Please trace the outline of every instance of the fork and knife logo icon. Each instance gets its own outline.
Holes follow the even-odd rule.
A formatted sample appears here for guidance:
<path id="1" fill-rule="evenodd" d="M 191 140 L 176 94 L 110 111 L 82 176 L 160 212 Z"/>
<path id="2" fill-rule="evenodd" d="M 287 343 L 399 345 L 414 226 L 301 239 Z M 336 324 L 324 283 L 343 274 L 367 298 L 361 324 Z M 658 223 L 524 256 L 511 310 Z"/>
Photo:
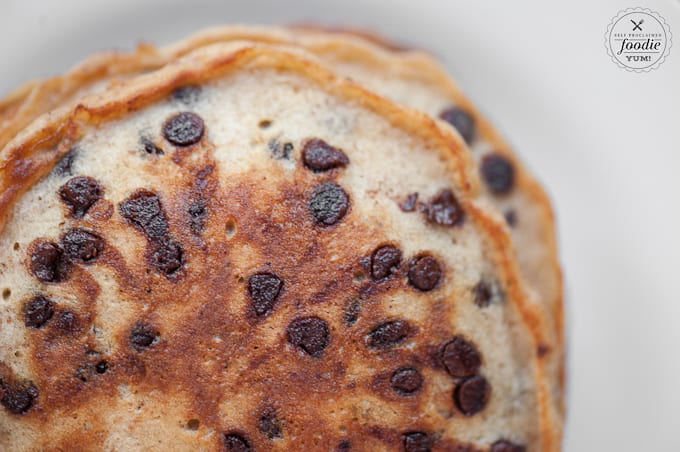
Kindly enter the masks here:
<path id="1" fill-rule="evenodd" d="M 643 24 L 644 20 L 645 19 L 640 19 L 639 22 L 636 23 L 632 18 L 631 21 L 632 22 L 634 26 L 633 31 L 639 30 L 642 31 L 641 25 Z"/>

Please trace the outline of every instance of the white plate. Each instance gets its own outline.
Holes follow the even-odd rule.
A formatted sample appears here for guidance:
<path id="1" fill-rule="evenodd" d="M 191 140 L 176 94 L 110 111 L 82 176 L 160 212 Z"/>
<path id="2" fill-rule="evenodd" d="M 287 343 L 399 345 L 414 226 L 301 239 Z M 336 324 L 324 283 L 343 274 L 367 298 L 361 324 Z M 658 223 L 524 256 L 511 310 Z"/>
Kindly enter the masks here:
<path id="1" fill-rule="evenodd" d="M 611 19 L 620 10 L 637 5 L 622 1 L 570 1 L 554 7 L 543 1 L 493 2 L 435 0 L 251 1 L 73 0 L 49 1 L 3 0 L 0 20 L 1 93 L 27 78 L 61 72 L 93 51 L 114 47 L 128 49 L 141 38 L 159 43 L 169 42 L 207 25 L 238 22 L 251 23 L 298 21 L 306 19 L 371 27 L 403 41 L 432 49 L 441 56 L 466 90 L 495 121 L 545 183 L 556 204 L 568 295 L 570 374 L 569 415 L 565 444 L 567 451 L 680 451 L 680 141 L 680 43 L 676 41 L 666 62 L 652 73 L 634 74 L 616 67 L 604 50 L 604 33 Z M 676 0 L 653 0 L 641 5 L 661 13 L 680 42 L 680 3 Z"/>

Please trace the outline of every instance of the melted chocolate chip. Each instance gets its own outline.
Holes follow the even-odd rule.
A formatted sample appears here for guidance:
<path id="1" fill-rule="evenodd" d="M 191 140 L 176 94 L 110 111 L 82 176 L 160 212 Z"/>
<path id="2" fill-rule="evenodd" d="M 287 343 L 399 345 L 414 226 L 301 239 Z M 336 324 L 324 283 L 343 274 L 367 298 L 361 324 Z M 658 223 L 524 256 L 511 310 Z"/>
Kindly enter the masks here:
<path id="1" fill-rule="evenodd" d="M 158 238 L 168 234 L 168 222 L 163 212 L 159 198 L 157 194 L 149 190 L 141 189 L 135 192 L 120 204 L 120 211 L 123 217 L 150 238 Z"/>
<path id="2" fill-rule="evenodd" d="M 473 289 L 474 302 L 477 306 L 481 308 L 488 307 L 491 303 L 493 297 L 493 293 L 492 288 L 486 281 L 482 280 L 477 283 Z"/>
<path id="3" fill-rule="evenodd" d="M 382 280 L 397 272 L 402 256 L 401 250 L 391 245 L 387 245 L 377 248 L 371 256 L 371 276 L 376 281 Z"/>
<path id="4" fill-rule="evenodd" d="M 3 394 L 0 402 L 8 412 L 15 414 L 22 414 L 28 411 L 34 403 L 38 396 L 38 391 L 34 384 L 29 381 L 24 384 L 7 384 L 0 380 L 0 393 Z"/>
<path id="5" fill-rule="evenodd" d="M 291 344 L 301 349 L 306 353 L 314 357 L 320 357 L 323 351 L 328 345 L 330 338 L 328 323 L 324 320 L 318 317 L 311 316 L 297 319 L 292 322 L 287 328 L 288 340 Z"/>
<path id="6" fill-rule="evenodd" d="M 183 249 L 181 244 L 175 240 L 169 237 L 161 237 L 153 242 L 150 260 L 151 265 L 166 275 L 172 275 L 183 266 Z"/>
<path id="7" fill-rule="evenodd" d="M 164 155 L 163 149 L 158 146 L 150 139 L 146 137 L 140 137 L 140 143 L 145 153 L 152 155 Z"/>
<path id="8" fill-rule="evenodd" d="M 168 141 L 175 145 L 184 147 L 194 145 L 200 141 L 204 134 L 204 122 L 199 116 L 191 112 L 181 112 L 169 118 L 163 125 L 163 135 Z"/>
<path id="9" fill-rule="evenodd" d="M 455 128 L 467 143 L 471 143 L 475 136 L 476 128 L 474 118 L 466 111 L 458 107 L 451 107 L 441 112 L 439 116 L 442 119 L 447 122 Z"/>
<path id="10" fill-rule="evenodd" d="M 291 155 L 294 148 L 293 144 L 289 142 L 283 143 L 276 139 L 273 139 L 268 142 L 268 147 L 271 153 L 272 157 L 279 160 L 284 159 L 289 159 Z"/>
<path id="11" fill-rule="evenodd" d="M 430 199 L 427 205 L 426 213 L 428 221 L 437 224 L 447 226 L 454 226 L 462 224 L 464 217 L 464 213 L 462 208 L 450 189 L 443 189 Z"/>
<path id="12" fill-rule="evenodd" d="M 193 203 L 189 206 L 187 211 L 189 215 L 189 224 L 190 228 L 194 234 L 200 234 L 205 228 L 205 222 L 207 215 L 207 207 L 205 201 L 200 199 Z"/>
<path id="13" fill-rule="evenodd" d="M 99 374 L 104 374 L 108 370 L 109 366 L 107 362 L 108 361 L 102 360 L 95 365 L 95 371 Z"/>
<path id="14" fill-rule="evenodd" d="M 309 204 L 309 209 L 316 223 L 320 225 L 327 226 L 333 225 L 340 221 L 347 213 L 349 206 L 349 197 L 342 187 L 332 182 L 327 182 L 318 186 L 312 194 Z"/>
<path id="15" fill-rule="evenodd" d="M 411 212 L 415 211 L 418 198 L 418 193 L 412 193 L 407 196 L 405 200 L 399 204 L 400 209 L 405 212 Z"/>
<path id="16" fill-rule="evenodd" d="M 345 305 L 343 309 L 343 319 L 346 324 L 351 326 L 357 321 L 360 313 L 361 307 L 359 299 L 349 299 Z"/>
<path id="17" fill-rule="evenodd" d="M 475 375 L 464 380 L 457 385 L 453 394 L 453 399 L 456 406 L 463 414 L 470 416 L 480 412 L 486 405 L 489 399 L 490 387 L 486 379 L 480 375 Z"/>
<path id="18" fill-rule="evenodd" d="M 336 447 L 337 452 L 346 452 L 350 450 L 351 450 L 351 441 L 349 440 L 343 440 L 338 443 L 337 449 Z"/>
<path id="19" fill-rule="evenodd" d="M 398 393 L 404 395 L 410 395 L 417 391 L 422 387 L 423 379 L 419 371 L 411 367 L 403 367 L 396 370 L 392 375 L 390 379 L 391 387 Z"/>
<path id="20" fill-rule="evenodd" d="M 88 262 L 100 255 L 104 247 L 104 242 L 102 238 L 92 233 L 80 228 L 75 228 L 69 230 L 62 238 L 63 249 L 68 257 L 75 260 L 79 260 L 84 262 Z"/>
<path id="21" fill-rule="evenodd" d="M 45 283 L 60 282 L 68 278 L 70 273 L 71 265 L 62 248 L 56 243 L 38 240 L 30 248 L 30 267 L 32 272 L 38 280 Z"/>
<path id="22" fill-rule="evenodd" d="M 262 272 L 251 275 L 248 281 L 248 292 L 252 301 L 253 308 L 257 316 L 263 316 L 269 313 L 278 299 L 282 288 L 284 284 L 283 280 L 276 275 L 270 272 Z"/>
<path id="23" fill-rule="evenodd" d="M 249 441 L 245 437 L 240 434 L 236 433 L 228 433 L 223 435 L 224 446 L 223 450 L 226 452 L 249 452 L 252 450 Z"/>
<path id="24" fill-rule="evenodd" d="M 489 452 L 526 452 L 527 448 L 523 445 L 519 445 L 510 441 L 506 440 L 499 440 L 492 444 Z"/>
<path id="25" fill-rule="evenodd" d="M 64 154 L 54 167 L 54 171 L 57 175 L 62 176 L 67 176 L 72 175 L 73 166 L 76 156 L 77 152 L 77 148 L 72 148 L 65 154 Z"/>
<path id="26" fill-rule="evenodd" d="M 281 426 L 275 410 L 273 407 L 268 407 L 263 410 L 258 421 L 258 426 L 260 431 L 267 436 L 270 440 L 283 437 Z"/>
<path id="27" fill-rule="evenodd" d="M 133 325 L 129 337 L 131 345 L 138 351 L 140 351 L 147 347 L 151 346 L 159 335 L 158 331 L 150 325 L 139 321 Z"/>
<path id="28" fill-rule="evenodd" d="M 96 202 L 103 196 L 103 190 L 100 184 L 93 178 L 85 176 L 79 176 L 71 179 L 64 184 L 59 190 L 59 194 L 63 202 L 69 209 L 73 217 L 78 218 L 82 218 L 92 206 Z"/>
<path id="29" fill-rule="evenodd" d="M 349 159 L 343 151 L 330 145 L 321 139 L 315 138 L 307 141 L 302 150 L 302 157 L 304 165 L 308 168 L 316 172 L 321 172 L 340 167 L 344 167 L 349 164 Z"/>
<path id="30" fill-rule="evenodd" d="M 429 291 L 435 288 L 440 280 L 442 275 L 442 270 L 440 265 L 436 259 L 429 255 L 422 255 L 411 259 L 408 275 L 409 283 L 414 287 L 422 291 Z"/>
<path id="31" fill-rule="evenodd" d="M 493 193 L 498 195 L 505 194 L 511 191 L 514 185 L 515 177 L 515 170 L 513 164 L 504 156 L 500 154 L 491 154 L 483 157 L 480 167 L 481 175 L 487 186 Z"/>
<path id="32" fill-rule="evenodd" d="M 410 432 L 403 435 L 403 445 L 405 452 L 430 452 L 432 448 L 433 442 L 432 438 L 427 434 L 423 432 Z"/>
<path id="33" fill-rule="evenodd" d="M 440 351 L 440 361 L 450 375 L 454 377 L 466 377 L 471 376 L 477 373 L 481 364 L 481 358 L 474 344 L 466 340 L 461 336 L 455 336 L 454 338 L 443 345 Z"/>
<path id="34" fill-rule="evenodd" d="M 408 322 L 401 320 L 396 320 L 380 324 L 372 329 L 367 336 L 367 342 L 369 347 L 374 348 L 388 348 L 393 346 L 404 340 L 411 332 L 410 324 Z"/>
<path id="35" fill-rule="evenodd" d="M 175 89 L 172 93 L 172 98 L 183 103 L 188 105 L 196 102 L 199 100 L 201 93 L 201 87 L 197 85 L 186 85 Z"/>
<path id="36" fill-rule="evenodd" d="M 38 328 L 42 327 L 47 321 L 51 319 L 54 313 L 54 305 L 51 300 L 43 296 L 37 296 L 28 301 L 24 306 L 24 322 L 27 327 Z"/>

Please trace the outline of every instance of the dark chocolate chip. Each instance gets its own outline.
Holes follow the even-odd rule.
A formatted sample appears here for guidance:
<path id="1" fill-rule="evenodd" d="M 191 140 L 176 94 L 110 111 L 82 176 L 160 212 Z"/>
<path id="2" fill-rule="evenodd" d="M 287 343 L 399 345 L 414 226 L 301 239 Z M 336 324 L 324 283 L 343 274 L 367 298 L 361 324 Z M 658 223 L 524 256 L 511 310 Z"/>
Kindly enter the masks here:
<path id="1" fill-rule="evenodd" d="M 517 444 L 507 440 L 499 440 L 492 444 L 489 452 L 526 452 L 526 446 Z"/>
<path id="2" fill-rule="evenodd" d="M 252 302 L 253 308 L 257 316 L 263 316 L 269 313 L 278 299 L 284 284 L 283 280 L 273 273 L 269 272 L 262 272 L 251 275 L 248 281 L 248 291 Z"/>
<path id="3" fill-rule="evenodd" d="M 147 347 L 151 346 L 159 336 L 159 332 L 150 325 L 140 321 L 138 321 L 133 326 L 130 332 L 129 339 L 132 345 L 136 350 L 140 351 Z"/>
<path id="4" fill-rule="evenodd" d="M 422 291 L 429 291 L 435 288 L 440 280 L 442 275 L 442 270 L 440 265 L 436 259 L 429 255 L 423 255 L 413 258 L 410 262 L 408 277 L 409 283 L 414 287 Z"/>
<path id="5" fill-rule="evenodd" d="M 197 85 L 186 85 L 175 89 L 172 93 L 172 98 L 183 103 L 188 105 L 194 103 L 199 100 L 201 93 L 201 87 Z"/>
<path id="6" fill-rule="evenodd" d="M 266 407 L 262 412 L 258 421 L 258 426 L 260 431 L 264 434 L 271 440 L 283 437 L 281 426 L 281 424 L 273 407 Z"/>
<path id="7" fill-rule="evenodd" d="M 78 318 L 73 312 L 69 311 L 60 311 L 56 316 L 54 323 L 57 329 L 65 333 L 73 333 L 79 329 L 80 325 Z"/>
<path id="8" fill-rule="evenodd" d="M 183 248 L 181 244 L 172 238 L 165 236 L 153 241 L 152 248 L 152 252 L 150 260 L 151 265 L 166 275 L 172 275 L 183 266 Z"/>
<path id="9" fill-rule="evenodd" d="M 513 209 L 509 209 L 511 210 L 506 211 L 504 215 L 507 224 L 511 227 L 515 227 L 517 224 L 517 214 L 515 210 Z"/>
<path id="10" fill-rule="evenodd" d="M 43 296 L 36 296 L 27 302 L 24 306 L 24 322 L 27 327 L 38 328 L 42 327 L 47 321 L 51 319 L 54 313 L 54 305 L 51 300 Z"/>
<path id="11" fill-rule="evenodd" d="M 204 134 L 204 122 L 199 116 L 191 112 L 181 112 L 169 118 L 163 125 L 163 135 L 168 141 L 177 146 L 190 146 L 199 142 Z"/>
<path id="12" fill-rule="evenodd" d="M 100 237 L 83 229 L 75 228 L 66 232 L 62 239 L 63 248 L 67 256 L 75 260 L 80 260 L 86 262 L 91 261 L 101 254 L 104 247 L 104 240 Z"/>
<path id="13" fill-rule="evenodd" d="M 391 387 L 398 393 L 404 395 L 410 395 L 417 391 L 422 387 L 423 379 L 420 373 L 417 369 L 410 367 L 403 367 L 396 370 L 392 375 L 390 379 Z"/>
<path id="14" fill-rule="evenodd" d="M 338 443 L 338 445 L 336 449 L 337 452 L 346 452 L 350 450 L 351 450 L 351 441 L 349 440 L 343 440 Z"/>
<path id="15" fill-rule="evenodd" d="M 301 349 L 306 353 L 314 357 L 320 357 L 324 349 L 328 346 L 330 339 L 330 334 L 327 322 L 319 317 L 310 316 L 294 320 L 287 328 L 288 340 L 291 344 Z"/>
<path id="16" fill-rule="evenodd" d="M 476 130 L 475 120 L 468 112 L 458 107 L 451 107 L 441 112 L 439 116 L 442 119 L 447 122 L 455 128 L 467 143 L 471 143 L 475 136 Z"/>
<path id="17" fill-rule="evenodd" d="M 95 371 L 99 374 L 105 374 L 109 367 L 107 361 L 103 360 L 98 362 L 95 366 Z"/>
<path id="18" fill-rule="evenodd" d="M 371 276 L 376 281 L 382 280 L 397 272 L 402 256 L 401 250 L 391 245 L 386 245 L 376 249 L 372 255 L 371 260 Z"/>
<path id="19" fill-rule="evenodd" d="M 437 224 L 447 226 L 454 226 L 462 224 L 464 217 L 464 212 L 452 191 L 449 189 L 443 189 L 430 199 L 427 205 L 426 213 L 428 221 Z"/>
<path id="20" fill-rule="evenodd" d="M 316 172 L 327 171 L 334 168 L 343 167 L 349 164 L 349 159 L 343 151 L 330 145 L 321 139 L 314 138 L 307 141 L 304 146 L 302 152 L 302 157 L 304 165 L 308 168 Z"/>
<path id="21" fill-rule="evenodd" d="M 281 160 L 282 159 L 289 159 L 291 155 L 294 148 L 293 144 L 289 142 L 282 143 L 276 139 L 273 139 L 268 142 L 268 146 L 270 151 L 273 158 Z"/>
<path id="22" fill-rule="evenodd" d="M 493 296 L 492 288 L 488 282 L 481 280 L 474 286 L 473 291 L 474 303 L 481 308 L 490 306 Z"/>
<path id="23" fill-rule="evenodd" d="M 401 320 L 396 320 L 380 324 L 372 329 L 367 336 L 367 342 L 369 347 L 374 348 L 388 348 L 393 346 L 404 340 L 411 333 L 411 328 L 408 322 Z"/>
<path id="24" fill-rule="evenodd" d="M 312 194 L 309 204 L 309 209 L 316 223 L 320 225 L 327 226 L 333 225 L 340 221 L 347 213 L 349 206 L 349 197 L 343 188 L 332 182 L 327 182 L 318 186 Z"/>
<path id="25" fill-rule="evenodd" d="M 73 164 L 75 160 L 77 152 L 77 148 L 73 147 L 65 154 L 64 154 L 54 167 L 54 171 L 57 175 L 62 176 L 67 176 L 72 175 L 73 168 Z"/>
<path id="26" fill-rule="evenodd" d="M 343 318 L 344 322 L 348 325 L 353 325 L 358 320 L 361 308 L 361 305 L 359 299 L 348 299 L 343 309 Z"/>
<path id="27" fill-rule="evenodd" d="M 468 341 L 461 336 L 455 336 L 453 339 L 447 342 L 441 347 L 440 354 L 440 361 L 450 375 L 454 377 L 466 377 L 474 375 L 478 372 L 481 365 L 481 357 L 474 344 Z"/>
<path id="28" fill-rule="evenodd" d="M 190 228 L 194 234 L 200 234 L 205 228 L 205 223 L 207 215 L 207 207 L 205 201 L 202 199 L 198 199 L 188 207 L 189 220 L 189 224 Z"/>
<path id="29" fill-rule="evenodd" d="M 0 393 L 3 394 L 0 402 L 8 412 L 15 414 L 22 414 L 26 412 L 31 408 L 38 396 L 38 391 L 34 384 L 29 381 L 23 384 L 7 384 L 0 380 Z"/>
<path id="30" fill-rule="evenodd" d="M 55 243 L 42 240 L 37 240 L 30 248 L 30 267 L 32 272 L 38 280 L 45 283 L 56 282 L 60 282 L 68 278 L 71 268 L 71 264 L 60 245 Z"/>
<path id="31" fill-rule="evenodd" d="M 464 380 L 457 385 L 453 393 L 453 399 L 456 406 L 463 414 L 470 416 L 480 412 L 487 404 L 489 398 L 490 386 L 485 378 L 480 375 L 475 375 Z"/>
<path id="32" fill-rule="evenodd" d="M 399 204 L 400 209 L 405 212 L 411 212 L 415 211 L 418 198 L 418 193 L 410 193 L 406 198 L 406 199 Z"/>
<path id="33" fill-rule="evenodd" d="M 498 195 L 505 194 L 511 191 L 514 185 L 515 179 L 515 170 L 511 160 L 500 154 L 491 154 L 483 157 L 480 167 L 481 175 L 487 186 L 493 193 Z"/>
<path id="34" fill-rule="evenodd" d="M 150 238 L 158 238 L 168 234 L 168 222 L 164 214 L 158 195 L 150 190 L 142 189 L 136 191 L 119 205 L 122 216 Z"/>
<path id="35" fill-rule="evenodd" d="M 250 452 L 252 449 L 249 441 L 245 437 L 240 434 L 236 433 L 227 433 L 223 435 L 224 446 L 223 450 L 226 452 Z"/>
<path id="36" fill-rule="evenodd" d="M 410 432 L 403 435 L 403 444 L 405 452 L 430 452 L 432 448 L 433 442 L 432 438 L 427 434 L 423 432 Z"/>
<path id="37" fill-rule="evenodd" d="M 96 202 L 103 196 L 103 190 L 101 186 L 94 178 L 86 176 L 78 176 L 67 181 L 59 190 L 59 194 L 63 202 L 69 209 L 73 217 L 78 218 L 82 218 L 92 206 Z"/>
<path id="38" fill-rule="evenodd" d="M 140 143 L 142 148 L 147 154 L 156 155 L 164 155 L 163 149 L 158 146 L 150 139 L 146 137 L 140 137 Z"/>

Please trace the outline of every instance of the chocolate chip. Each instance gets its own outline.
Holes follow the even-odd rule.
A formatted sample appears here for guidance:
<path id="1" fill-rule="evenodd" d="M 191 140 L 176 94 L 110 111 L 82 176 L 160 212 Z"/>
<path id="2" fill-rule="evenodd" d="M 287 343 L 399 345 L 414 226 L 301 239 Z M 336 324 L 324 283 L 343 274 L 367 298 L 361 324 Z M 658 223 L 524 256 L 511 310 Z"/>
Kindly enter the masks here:
<path id="1" fill-rule="evenodd" d="M 291 344 L 301 349 L 306 353 L 314 357 L 320 357 L 323 351 L 328 345 L 330 338 L 328 323 L 324 320 L 318 317 L 311 316 L 294 320 L 287 328 L 288 340 Z"/>
<path id="2" fill-rule="evenodd" d="M 0 393 L 3 394 L 0 402 L 8 412 L 15 414 L 22 414 L 28 411 L 34 403 L 38 396 L 38 390 L 30 380 L 24 384 L 7 384 L 0 379 Z"/>
<path id="3" fill-rule="evenodd" d="M 517 225 L 517 214 L 515 210 L 514 209 L 510 209 L 504 213 L 504 217 L 506 221 L 507 224 L 511 227 L 513 227 Z"/>
<path id="4" fill-rule="evenodd" d="M 77 152 L 77 148 L 73 147 L 65 154 L 64 154 L 54 167 L 54 171 L 57 175 L 62 176 L 67 176 L 72 174 L 72 170 L 73 164 L 75 160 Z"/>
<path id="5" fill-rule="evenodd" d="M 268 142 L 268 147 L 270 151 L 273 158 L 278 159 L 289 159 L 291 155 L 294 148 L 293 144 L 289 142 L 282 143 L 276 139 L 273 139 Z"/>
<path id="6" fill-rule="evenodd" d="M 418 193 L 412 193 L 407 196 L 405 200 L 399 204 L 400 209 L 405 212 L 411 212 L 415 211 L 418 198 Z"/>
<path id="7" fill-rule="evenodd" d="M 100 255 L 104 247 L 104 242 L 102 238 L 92 233 L 80 228 L 69 229 L 62 239 L 63 248 L 67 256 L 73 259 L 88 262 Z"/>
<path id="8" fill-rule="evenodd" d="M 447 226 L 454 226 L 462 224 L 464 217 L 464 211 L 450 189 L 443 189 L 430 199 L 426 208 L 426 214 L 428 221 L 437 224 Z"/>
<path id="9" fill-rule="evenodd" d="M 455 336 L 453 339 L 447 342 L 441 347 L 440 354 L 440 361 L 450 375 L 454 377 L 466 377 L 471 376 L 477 373 L 481 364 L 481 358 L 474 344 L 468 341 L 461 336 Z"/>
<path id="10" fill-rule="evenodd" d="M 151 265 L 166 275 L 172 275 L 183 266 L 183 248 L 181 244 L 175 240 L 169 237 L 162 237 L 153 241 L 152 248 L 152 252 L 150 260 Z"/>
<path id="11" fill-rule="evenodd" d="M 158 195 L 150 190 L 142 189 L 136 191 L 119 205 L 122 216 L 150 238 L 157 238 L 167 235 L 169 229 L 167 220 L 162 209 Z"/>
<path id="12" fill-rule="evenodd" d="M 475 120 L 468 112 L 458 107 L 451 107 L 441 112 L 439 117 L 454 127 L 468 144 L 474 139 L 476 130 Z"/>
<path id="13" fill-rule="evenodd" d="M 499 440 L 492 444 L 489 452 L 526 452 L 527 448 L 523 445 L 519 445 L 510 441 L 506 440 Z"/>
<path id="14" fill-rule="evenodd" d="M 398 248 L 390 245 L 386 245 L 376 249 L 372 255 L 371 260 L 371 272 L 372 278 L 376 281 L 382 280 L 397 272 L 401 260 L 402 254 Z"/>
<path id="15" fill-rule="evenodd" d="M 78 330 L 80 326 L 78 318 L 73 312 L 69 311 L 62 311 L 57 314 L 55 321 L 55 325 L 57 329 L 65 333 L 72 333 Z"/>
<path id="16" fill-rule="evenodd" d="M 483 157 L 480 167 L 481 175 L 487 186 L 494 194 L 505 194 L 513 189 L 515 178 L 515 170 L 513 164 L 504 156 L 500 154 L 491 154 Z"/>
<path id="17" fill-rule="evenodd" d="M 47 321 L 51 319 L 54 313 L 54 305 L 51 300 L 43 296 L 36 296 L 24 304 L 24 322 L 27 327 L 38 328 L 42 327 Z"/>
<path id="18" fill-rule="evenodd" d="M 140 351 L 147 347 L 151 346 L 159 336 L 159 332 L 150 325 L 140 321 L 138 321 L 133 326 L 129 335 L 129 339 L 133 347 L 138 351 Z"/>
<path id="19" fill-rule="evenodd" d="M 199 100 L 201 92 L 201 87 L 197 85 L 186 85 L 175 89 L 172 93 L 172 98 L 183 103 L 188 105 L 196 102 Z"/>
<path id="20" fill-rule="evenodd" d="M 462 413 L 469 416 L 480 412 L 485 406 L 489 400 L 490 387 L 486 379 L 480 375 L 475 375 L 464 380 L 457 385 L 453 393 L 453 399 L 456 406 Z"/>
<path id="21" fill-rule="evenodd" d="M 142 148 L 147 154 L 156 155 L 164 155 L 163 149 L 158 146 L 150 139 L 146 137 L 140 137 L 140 143 Z"/>
<path id="22" fill-rule="evenodd" d="M 79 176 L 71 179 L 64 184 L 59 190 L 59 194 L 63 202 L 70 210 L 73 217 L 77 218 L 81 218 L 86 214 L 93 204 L 99 200 L 103 194 L 103 190 L 100 184 L 94 178 L 86 176 Z"/>
<path id="23" fill-rule="evenodd" d="M 38 280 L 45 283 L 56 282 L 60 282 L 68 278 L 71 268 L 71 264 L 65 254 L 63 249 L 56 243 L 42 240 L 38 240 L 30 246 L 30 267 L 32 272 Z"/>
<path id="24" fill-rule="evenodd" d="M 414 258 L 410 261 L 408 276 L 409 283 L 416 288 L 422 291 L 429 291 L 435 288 L 440 280 L 442 275 L 441 266 L 435 258 L 429 255 L 422 255 Z"/>
<path id="25" fill-rule="evenodd" d="M 343 318 L 344 322 L 348 325 L 353 325 L 358 319 L 360 313 L 361 307 L 359 299 L 348 299 L 343 309 Z"/>
<path id="26" fill-rule="evenodd" d="M 177 146 L 188 146 L 193 145 L 199 142 L 203 136 L 204 132 L 204 122 L 199 116 L 191 112 L 181 112 L 169 118 L 163 125 L 163 135 L 168 141 Z"/>
<path id="27" fill-rule="evenodd" d="M 273 407 L 267 407 L 262 412 L 258 421 L 258 426 L 260 431 L 264 434 L 271 440 L 278 438 L 282 438 L 283 436 L 281 427 L 280 422 Z"/>
<path id="28" fill-rule="evenodd" d="M 342 187 L 332 182 L 327 182 L 318 186 L 312 194 L 309 204 L 309 209 L 316 223 L 320 225 L 327 226 L 334 225 L 344 217 L 349 207 L 349 197 Z"/>
<path id="29" fill-rule="evenodd" d="M 343 151 L 330 145 L 321 139 L 315 138 L 307 141 L 304 146 L 302 152 L 302 157 L 304 165 L 308 168 L 316 172 L 321 172 L 340 167 L 344 167 L 349 164 L 349 159 Z"/>
<path id="30" fill-rule="evenodd" d="M 493 295 L 492 287 L 485 280 L 481 280 L 474 286 L 473 291 L 474 303 L 481 308 L 488 307 L 491 303 Z"/>
<path id="31" fill-rule="evenodd" d="M 388 348 L 393 346 L 404 340 L 411 333 L 411 328 L 408 322 L 401 320 L 396 320 L 380 324 L 372 329 L 367 336 L 367 342 L 369 347 L 374 348 Z"/>
<path id="32" fill-rule="evenodd" d="M 351 441 L 349 440 L 343 440 L 338 443 L 338 445 L 336 449 L 337 452 L 346 452 L 350 450 L 351 450 Z"/>
<path id="33" fill-rule="evenodd" d="M 248 281 L 248 292 L 251 298 L 254 310 L 257 316 L 263 316 L 269 313 L 278 299 L 284 284 L 283 280 L 276 275 L 270 272 L 262 272 L 251 275 Z"/>
<path id="34" fill-rule="evenodd" d="M 393 389 L 400 394 L 405 395 L 409 395 L 417 391 L 422 387 L 423 379 L 419 371 L 411 367 L 403 367 L 396 370 L 392 375 L 390 379 L 390 383 Z"/>
<path id="35" fill-rule="evenodd" d="M 249 441 L 245 437 L 240 434 L 236 433 L 228 433 L 223 435 L 224 446 L 223 450 L 226 452 L 249 452 L 252 450 Z"/>
<path id="36" fill-rule="evenodd" d="M 403 444 L 405 452 L 430 452 L 432 448 L 433 442 L 432 438 L 427 434 L 423 432 L 410 432 L 403 435 Z"/>
<path id="37" fill-rule="evenodd" d="M 103 360 L 98 362 L 95 366 L 95 371 L 99 374 L 105 374 L 109 367 L 107 361 Z"/>
<path id="38" fill-rule="evenodd" d="M 191 229 L 194 234 L 200 234 L 205 228 L 205 222 L 207 215 L 207 207 L 205 201 L 200 199 L 190 205 L 188 209 L 189 219 L 189 225 Z"/>

